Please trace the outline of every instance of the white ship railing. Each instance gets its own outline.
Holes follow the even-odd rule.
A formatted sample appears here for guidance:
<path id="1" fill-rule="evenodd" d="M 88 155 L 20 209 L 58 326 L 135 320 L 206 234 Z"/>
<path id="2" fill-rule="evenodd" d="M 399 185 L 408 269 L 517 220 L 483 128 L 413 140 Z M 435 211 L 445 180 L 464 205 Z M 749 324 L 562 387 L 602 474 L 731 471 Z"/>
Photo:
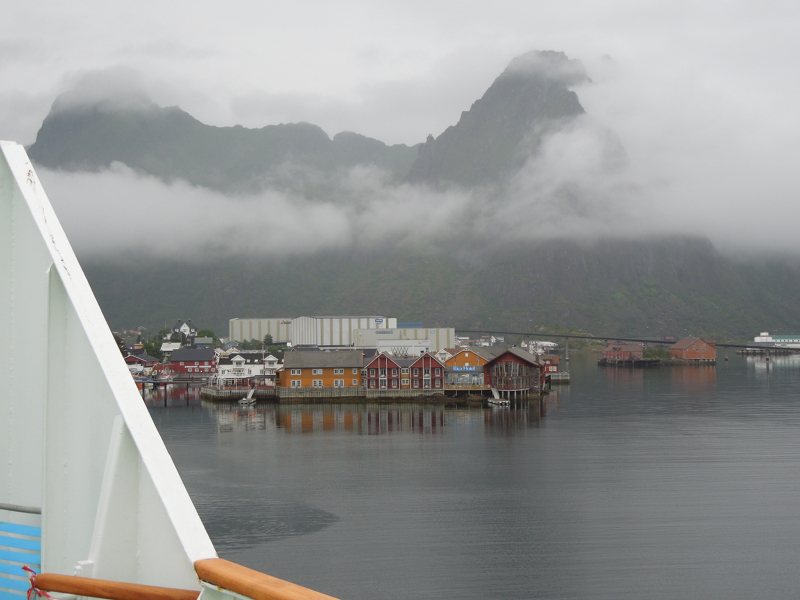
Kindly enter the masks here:
<path id="1" fill-rule="evenodd" d="M 88 283 L 22 145 L 0 141 L 0 600 L 23 600 L 29 584 L 21 567 L 26 564 L 43 573 L 36 578 L 37 588 L 81 596 L 134 600 L 159 597 L 184 600 L 200 595 L 202 600 L 328 598 L 320 594 L 217 558 L 213 546 L 127 368 Z"/>

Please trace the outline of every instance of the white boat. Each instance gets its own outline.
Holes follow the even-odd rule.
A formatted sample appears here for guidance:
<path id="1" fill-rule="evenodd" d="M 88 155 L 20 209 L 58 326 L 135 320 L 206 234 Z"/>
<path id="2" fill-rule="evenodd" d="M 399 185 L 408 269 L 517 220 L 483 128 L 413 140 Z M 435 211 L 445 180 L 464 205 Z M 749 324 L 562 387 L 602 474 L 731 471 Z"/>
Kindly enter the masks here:
<path id="1" fill-rule="evenodd" d="M 247 395 L 238 401 L 240 405 L 251 405 L 256 403 L 256 399 L 253 397 L 256 390 L 255 387 L 248 391 Z"/>
<path id="2" fill-rule="evenodd" d="M 491 398 L 487 400 L 489 404 L 495 406 L 510 406 L 510 401 L 505 399 L 499 399 Z"/>

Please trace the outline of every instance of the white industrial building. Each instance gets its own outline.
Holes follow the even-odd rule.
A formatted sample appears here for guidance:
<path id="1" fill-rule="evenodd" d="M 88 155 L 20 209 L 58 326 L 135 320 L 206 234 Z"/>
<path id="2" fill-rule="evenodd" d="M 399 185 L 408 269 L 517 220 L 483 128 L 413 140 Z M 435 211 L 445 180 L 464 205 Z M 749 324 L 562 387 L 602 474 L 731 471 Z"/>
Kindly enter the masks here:
<path id="1" fill-rule="evenodd" d="M 455 328 L 396 328 L 368 329 L 359 329 L 354 332 L 354 347 L 359 348 L 386 348 L 388 352 L 394 342 L 399 341 L 415 342 L 411 344 L 394 344 L 397 347 L 405 346 L 409 348 L 409 355 L 412 350 L 416 353 L 425 346 L 427 351 L 436 352 L 444 348 L 452 348 L 456 346 Z"/>
<path id="2" fill-rule="evenodd" d="M 245 319 L 234 318 L 229 321 L 229 338 L 239 342 L 252 339 L 263 340 L 268 333 L 275 343 L 288 343 L 292 345 L 349 346 L 354 344 L 353 332 L 357 330 L 383 330 L 397 327 L 397 319 L 378 316 L 319 316 L 313 317 Z"/>

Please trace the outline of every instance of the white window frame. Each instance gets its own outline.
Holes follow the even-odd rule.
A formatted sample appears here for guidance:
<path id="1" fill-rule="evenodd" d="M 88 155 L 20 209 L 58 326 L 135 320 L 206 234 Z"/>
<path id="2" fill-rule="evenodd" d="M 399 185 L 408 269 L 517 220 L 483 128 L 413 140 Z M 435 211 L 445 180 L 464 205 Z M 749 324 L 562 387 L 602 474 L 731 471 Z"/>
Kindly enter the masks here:
<path id="1" fill-rule="evenodd" d="M 407 378 L 403 378 L 405 379 L 401 379 L 401 385 L 409 385 L 409 379 Z"/>
<path id="2" fill-rule="evenodd" d="M 359 373 L 359 369 L 357 368 L 353 368 L 352 370 L 352 374 L 354 375 L 358 375 Z"/>
<path id="3" fill-rule="evenodd" d="M 398 372 L 397 368 L 392 368 L 392 377 L 396 377 L 398 376 Z"/>
<path id="4" fill-rule="evenodd" d="M 414 379 L 412 383 L 412 387 L 418 389 L 419 387 L 419 381 L 418 379 Z"/>
<path id="5" fill-rule="evenodd" d="M 301 373 L 302 369 L 297 368 L 293 368 L 292 370 L 291 368 L 291 375 L 301 375 Z"/>
<path id="6" fill-rule="evenodd" d="M 302 387 L 302 381 L 300 380 L 291 380 L 291 387 L 294 388 L 298 388 Z"/>
<path id="7" fill-rule="evenodd" d="M 405 374 L 405 375 L 409 374 L 409 368 L 407 367 L 403 368 L 401 368 L 401 374 Z"/>
<path id="8" fill-rule="evenodd" d="M 335 379 L 334 382 L 334 386 L 335 388 L 340 387 L 345 387 L 344 384 L 344 380 L 342 379 Z"/>
<path id="9" fill-rule="evenodd" d="M 323 380 L 319 379 L 316 379 L 312 380 L 312 387 L 316 388 L 320 388 L 323 387 Z"/>
<path id="10" fill-rule="evenodd" d="M 334 368 L 334 375 L 343 375 L 344 373 L 344 368 Z"/>
<path id="11" fill-rule="evenodd" d="M 358 386 L 358 379 L 353 379 L 352 381 L 352 385 L 354 386 Z"/>
<path id="12" fill-rule="evenodd" d="M 323 373 L 323 369 L 321 368 L 313 368 L 312 371 L 312 375 L 322 375 Z"/>

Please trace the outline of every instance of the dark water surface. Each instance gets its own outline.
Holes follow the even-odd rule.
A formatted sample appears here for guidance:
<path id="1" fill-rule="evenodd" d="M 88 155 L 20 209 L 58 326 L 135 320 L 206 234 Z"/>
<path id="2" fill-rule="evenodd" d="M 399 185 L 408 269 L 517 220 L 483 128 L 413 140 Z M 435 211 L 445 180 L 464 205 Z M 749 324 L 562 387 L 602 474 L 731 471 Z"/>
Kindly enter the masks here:
<path id="1" fill-rule="evenodd" d="M 247 409 L 200 404 L 195 394 L 148 400 L 153 418 L 222 557 L 346 600 L 404 599 L 655 598 L 787 599 L 800 594 L 800 358 L 773 358 L 768 369 L 763 359 L 734 358 L 713 368 L 697 367 L 639 370 L 598 368 L 593 355 L 574 355 L 571 362 L 572 384 L 547 398 L 544 419 L 534 410 L 467 410 L 415 405 L 315 405 L 290 407 L 267 404 Z"/>

